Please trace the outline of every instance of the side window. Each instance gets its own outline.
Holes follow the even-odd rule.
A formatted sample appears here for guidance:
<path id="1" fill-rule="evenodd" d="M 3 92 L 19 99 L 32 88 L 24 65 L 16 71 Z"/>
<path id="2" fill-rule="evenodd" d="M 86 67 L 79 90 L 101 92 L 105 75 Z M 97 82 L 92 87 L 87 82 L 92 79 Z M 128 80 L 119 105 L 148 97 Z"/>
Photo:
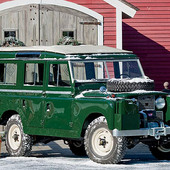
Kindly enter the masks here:
<path id="1" fill-rule="evenodd" d="M 17 64 L 8 63 L 4 63 L 2 64 L 1 62 L 0 67 L 0 84 L 8 84 L 6 85 L 10 84 L 8 85 L 16 84 L 17 76 Z"/>
<path id="2" fill-rule="evenodd" d="M 3 84 L 4 82 L 4 78 L 5 80 L 4 75 L 4 64 L 0 64 L 0 84 Z"/>
<path id="3" fill-rule="evenodd" d="M 70 80 L 69 73 L 68 69 L 67 64 L 50 64 L 49 82 L 49 85 L 56 86 L 56 87 L 61 86 L 59 87 L 64 86 L 70 86 Z"/>
<path id="4" fill-rule="evenodd" d="M 27 63 L 26 65 L 25 63 L 25 71 L 24 84 L 27 85 L 43 85 L 43 78 L 44 68 L 44 64 Z"/>

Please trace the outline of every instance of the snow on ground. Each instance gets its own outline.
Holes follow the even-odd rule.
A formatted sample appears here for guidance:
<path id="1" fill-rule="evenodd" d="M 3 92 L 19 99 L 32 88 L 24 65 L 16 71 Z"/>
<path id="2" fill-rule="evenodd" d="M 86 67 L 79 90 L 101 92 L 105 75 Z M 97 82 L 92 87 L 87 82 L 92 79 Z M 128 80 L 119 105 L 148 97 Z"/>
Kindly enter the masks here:
<path id="1" fill-rule="evenodd" d="M 169 169 L 170 163 L 166 161 L 146 161 L 148 162 L 142 161 L 137 161 L 133 162 L 128 159 L 124 159 L 123 163 L 122 164 L 114 165 L 103 165 L 95 163 L 91 161 L 87 158 L 69 158 L 63 157 L 51 158 L 53 157 L 45 158 L 38 158 L 34 157 L 26 158 L 23 157 L 19 158 L 13 158 L 9 157 L 0 160 L 0 169 L 15 170 L 21 169 L 28 170 L 32 169 L 37 170 L 52 170 L 56 169 L 65 170 L 73 170 L 71 169 L 78 170 L 100 170 L 115 169 L 113 170 L 122 169 L 130 169 L 128 170 L 139 169 L 143 170 L 145 169 L 156 170 L 160 170 L 161 167 L 164 170 Z"/>
<path id="2" fill-rule="evenodd" d="M 33 147 L 33 151 L 32 152 L 31 157 L 19 157 L 21 158 L 13 157 L 8 157 L 6 152 L 3 147 L 2 157 L 0 159 L 0 170 L 17 170 L 21 169 L 26 170 L 78 170 L 113 170 L 133 170 L 137 169 L 141 170 L 145 169 L 154 170 L 169 170 L 170 165 L 170 161 L 159 161 L 154 158 L 149 151 L 146 145 L 141 144 L 137 146 L 133 149 L 131 150 L 127 150 L 127 153 L 121 163 L 116 165 L 104 165 L 93 162 L 87 157 L 77 157 L 71 153 L 67 146 L 63 145 L 63 143 L 59 142 L 51 142 L 47 145 L 41 145 L 41 144 Z"/>

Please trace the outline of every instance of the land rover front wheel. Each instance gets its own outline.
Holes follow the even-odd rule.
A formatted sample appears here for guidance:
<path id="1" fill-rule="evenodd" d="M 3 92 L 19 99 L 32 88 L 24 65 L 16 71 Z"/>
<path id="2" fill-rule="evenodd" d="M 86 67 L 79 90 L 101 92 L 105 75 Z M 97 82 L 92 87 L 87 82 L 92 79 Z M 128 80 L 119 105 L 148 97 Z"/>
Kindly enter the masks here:
<path id="1" fill-rule="evenodd" d="M 150 146 L 150 150 L 152 154 L 156 159 L 161 160 L 170 160 L 170 143 L 166 143 L 168 144 L 161 144 L 157 146 Z"/>
<path id="2" fill-rule="evenodd" d="M 6 142 L 6 148 L 9 154 L 9 155 L 14 156 L 29 156 L 30 152 L 32 148 L 32 142 L 31 137 L 23 132 L 23 127 L 20 116 L 16 114 L 16 115 L 11 116 L 8 121 L 6 127 L 6 139 L 5 144 Z"/>
<path id="3" fill-rule="evenodd" d="M 90 123 L 86 131 L 85 136 L 85 149 L 87 154 L 89 158 L 95 162 L 105 164 L 115 164 L 120 162 L 123 157 L 125 153 L 126 147 L 126 138 L 124 137 L 113 137 L 111 132 L 108 128 L 108 126 L 106 120 L 103 116 L 101 116 Z"/>

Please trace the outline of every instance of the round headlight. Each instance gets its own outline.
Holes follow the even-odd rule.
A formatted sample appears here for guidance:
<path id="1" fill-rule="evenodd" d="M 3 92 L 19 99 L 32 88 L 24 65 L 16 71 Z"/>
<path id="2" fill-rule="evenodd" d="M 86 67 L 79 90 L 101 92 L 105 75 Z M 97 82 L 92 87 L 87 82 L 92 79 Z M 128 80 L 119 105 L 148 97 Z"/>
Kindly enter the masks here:
<path id="1" fill-rule="evenodd" d="M 100 88 L 100 92 L 106 92 L 107 90 L 105 86 L 101 86 Z"/>
<path id="2" fill-rule="evenodd" d="M 160 97 L 156 99 L 155 104 L 158 110 L 159 109 L 163 109 L 165 106 L 165 102 L 164 98 Z"/>

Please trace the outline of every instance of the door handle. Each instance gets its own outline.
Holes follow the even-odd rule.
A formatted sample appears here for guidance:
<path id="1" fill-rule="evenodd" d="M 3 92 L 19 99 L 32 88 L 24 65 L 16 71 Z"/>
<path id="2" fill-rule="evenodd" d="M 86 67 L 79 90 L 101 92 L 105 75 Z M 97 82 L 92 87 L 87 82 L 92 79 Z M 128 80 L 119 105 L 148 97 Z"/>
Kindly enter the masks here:
<path id="1" fill-rule="evenodd" d="M 24 99 L 22 103 L 23 107 L 27 106 L 26 105 L 26 101 Z"/>
<path id="2" fill-rule="evenodd" d="M 48 102 L 47 107 L 47 112 L 50 112 L 50 104 Z"/>

